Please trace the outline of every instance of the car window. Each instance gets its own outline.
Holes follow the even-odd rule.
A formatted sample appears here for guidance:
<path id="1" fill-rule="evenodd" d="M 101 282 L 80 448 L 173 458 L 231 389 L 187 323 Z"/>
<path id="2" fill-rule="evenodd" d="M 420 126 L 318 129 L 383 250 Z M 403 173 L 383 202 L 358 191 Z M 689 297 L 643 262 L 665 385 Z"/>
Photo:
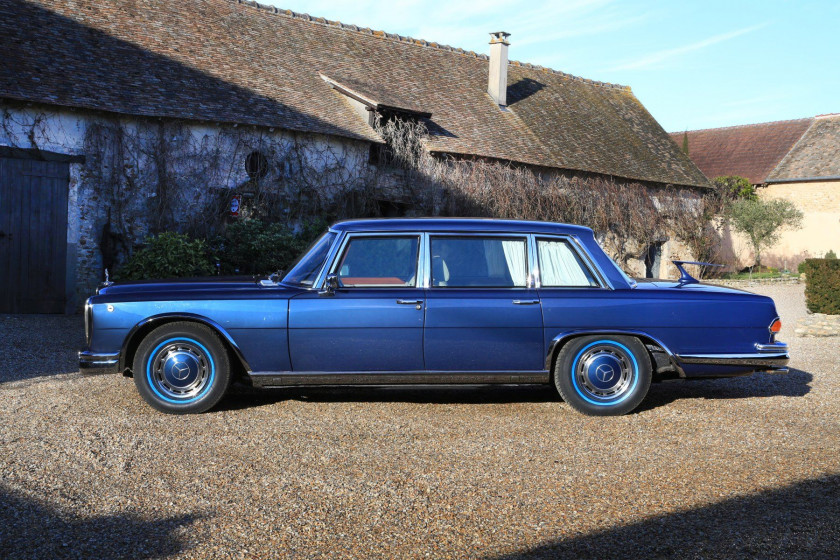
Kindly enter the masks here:
<path id="1" fill-rule="evenodd" d="M 599 287 L 598 282 L 579 256 L 570 245 L 568 241 L 551 239 L 538 239 L 537 243 L 541 285 L 545 287 Z"/>
<path id="2" fill-rule="evenodd" d="M 330 248 L 337 235 L 335 232 L 329 231 L 324 234 L 305 252 L 301 256 L 298 261 L 284 277 L 283 282 L 289 284 L 310 287 L 312 286 L 326 259 Z"/>
<path id="3" fill-rule="evenodd" d="M 430 240 L 431 260 L 431 284 L 436 287 L 495 287 L 510 288 L 527 286 L 527 273 L 526 240 L 522 238 L 433 236 Z"/>
<path id="4" fill-rule="evenodd" d="M 416 285 L 419 242 L 418 236 L 384 237 L 357 237 L 351 238 L 335 272 L 342 287 L 412 287 Z"/>

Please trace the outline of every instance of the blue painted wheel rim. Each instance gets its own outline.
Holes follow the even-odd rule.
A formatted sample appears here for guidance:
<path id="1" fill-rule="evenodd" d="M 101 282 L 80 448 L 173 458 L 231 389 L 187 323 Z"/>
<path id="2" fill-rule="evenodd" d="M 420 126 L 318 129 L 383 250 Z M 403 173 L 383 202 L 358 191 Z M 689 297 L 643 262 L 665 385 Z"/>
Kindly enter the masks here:
<path id="1" fill-rule="evenodd" d="M 576 393 L 588 403 L 599 406 L 611 406 L 621 403 L 633 394 L 639 380 L 638 364 L 633 354 L 625 345 L 609 339 L 605 339 L 592 342 L 583 347 L 574 358 L 571 370 L 571 380 Z"/>
<path id="2" fill-rule="evenodd" d="M 149 385 L 156 396 L 167 402 L 175 404 L 187 404 L 198 401 L 212 388 L 215 377 L 215 365 L 210 353 L 204 345 L 191 338 L 178 337 L 163 341 L 152 351 L 147 363 L 146 374 Z"/>

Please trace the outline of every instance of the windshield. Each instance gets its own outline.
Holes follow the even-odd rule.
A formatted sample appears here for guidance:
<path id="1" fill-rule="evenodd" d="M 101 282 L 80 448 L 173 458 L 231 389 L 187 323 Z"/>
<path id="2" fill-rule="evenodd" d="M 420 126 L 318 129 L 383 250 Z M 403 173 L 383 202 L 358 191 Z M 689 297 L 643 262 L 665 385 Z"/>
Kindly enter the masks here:
<path id="1" fill-rule="evenodd" d="M 301 257 L 283 279 L 283 283 L 307 287 L 312 287 L 327 257 L 330 248 L 337 235 L 335 232 L 329 231 L 321 236 Z"/>

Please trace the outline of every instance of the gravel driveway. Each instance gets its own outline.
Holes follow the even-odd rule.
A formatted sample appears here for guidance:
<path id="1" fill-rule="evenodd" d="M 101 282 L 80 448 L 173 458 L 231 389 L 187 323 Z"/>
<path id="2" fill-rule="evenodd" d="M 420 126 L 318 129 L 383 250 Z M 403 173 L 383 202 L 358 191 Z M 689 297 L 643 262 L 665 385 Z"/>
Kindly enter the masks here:
<path id="1" fill-rule="evenodd" d="M 792 344 L 792 370 L 788 376 L 757 375 L 738 379 L 655 385 L 639 412 L 619 418 L 588 418 L 572 412 L 548 387 L 514 387 L 279 390 L 255 394 L 242 388 L 210 414 L 186 417 L 163 416 L 144 404 L 129 380 L 116 376 L 82 377 L 68 358 L 82 338 L 79 317 L 0 317 L 0 502 L 0 558 L 200 557 L 217 558 L 296 557 L 620 558 L 625 557 L 729 558 L 737 557 L 838 558 L 840 545 L 840 338 L 806 339 L 791 336 L 796 318 L 805 313 L 801 286 L 755 288 L 775 298 L 785 326 L 781 338 Z"/>

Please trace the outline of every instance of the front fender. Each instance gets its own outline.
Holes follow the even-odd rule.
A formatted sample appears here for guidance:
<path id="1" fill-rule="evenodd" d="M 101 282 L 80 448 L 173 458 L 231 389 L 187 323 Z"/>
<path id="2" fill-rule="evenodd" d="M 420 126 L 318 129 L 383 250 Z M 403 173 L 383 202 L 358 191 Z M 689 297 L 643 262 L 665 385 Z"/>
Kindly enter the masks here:
<path id="1" fill-rule="evenodd" d="M 188 321 L 201 323 L 209 327 L 219 334 L 231 349 L 248 374 L 251 369 L 240 347 L 231 336 L 219 323 L 205 316 L 186 312 L 177 312 L 175 313 L 163 313 L 148 317 L 134 325 L 126 336 L 121 347 L 119 368 L 121 372 L 130 369 L 133 360 L 134 352 L 142 339 L 148 332 L 164 324 L 176 321 Z"/>

